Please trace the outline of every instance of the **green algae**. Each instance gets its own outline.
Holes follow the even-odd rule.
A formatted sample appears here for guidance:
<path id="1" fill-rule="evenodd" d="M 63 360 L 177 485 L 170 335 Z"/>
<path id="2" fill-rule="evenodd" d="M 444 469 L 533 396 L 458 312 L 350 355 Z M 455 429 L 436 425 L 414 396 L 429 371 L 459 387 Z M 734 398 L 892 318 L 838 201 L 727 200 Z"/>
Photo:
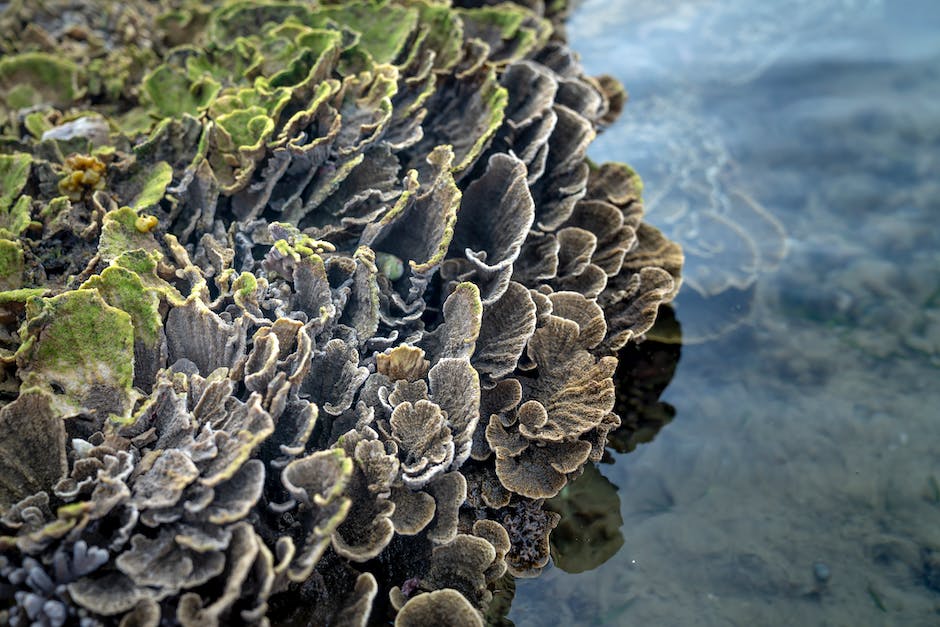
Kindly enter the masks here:
<path id="1" fill-rule="evenodd" d="M 0 97 L 6 106 L 12 109 L 21 109 L 39 105 L 50 105 L 58 107 L 66 107 L 75 101 L 81 94 L 78 84 L 79 67 L 69 60 L 43 53 L 36 52 L 10 56 L 0 59 Z"/>
<path id="2" fill-rule="evenodd" d="M 391 63 L 399 56 L 418 22 L 418 10 L 391 4 L 386 1 L 366 1 L 345 2 L 340 6 L 322 8 L 313 15 L 313 25 L 324 26 L 331 20 L 353 30 L 359 34 L 358 46 L 362 49 L 378 64 Z M 382 14 L 382 19 L 376 19 L 376 14 Z"/>
<path id="3" fill-rule="evenodd" d="M 16 355 L 22 382 L 22 389 L 38 388 L 54 394 L 56 410 L 67 416 L 85 412 L 105 412 L 122 413 L 130 409 L 134 374 L 133 327 L 131 315 L 106 303 L 99 292 L 93 289 L 78 289 L 48 298 L 30 298 L 26 305 L 26 323 L 22 334 L 26 339 Z"/>
<path id="4" fill-rule="evenodd" d="M 29 154 L 16 153 L 12 155 L 0 155 L 0 290 L 13 290 L 22 287 L 24 268 L 24 256 L 22 245 L 16 240 L 31 223 L 30 212 L 32 197 L 25 195 L 20 195 L 28 180 L 32 158 Z"/>
<path id="5" fill-rule="evenodd" d="M 30 298 L 43 296 L 47 291 L 45 288 L 22 288 L 14 290 L 0 291 L 0 305 L 5 305 L 15 303 L 25 304 Z"/>
<path id="6" fill-rule="evenodd" d="M 82 285 L 80 289 L 96 289 L 108 304 L 131 315 L 135 339 L 148 348 L 156 347 L 160 339 L 160 330 L 162 326 L 162 318 L 159 310 L 160 300 L 157 290 L 145 287 L 141 279 L 135 272 L 117 265 L 111 265 L 100 274 L 91 278 Z"/>
<path id="7" fill-rule="evenodd" d="M 253 152 L 261 148 L 264 141 L 272 135 L 276 124 L 265 108 L 258 106 L 250 106 L 242 109 L 237 109 L 219 116 L 216 120 L 215 129 L 225 131 L 224 142 L 219 142 L 221 147 L 230 151 L 237 151 Z"/>
<path id="8" fill-rule="evenodd" d="M 444 72 L 451 70 L 460 60 L 462 53 L 462 43 L 464 39 L 463 23 L 458 14 L 446 6 L 427 1 L 421 1 L 413 3 L 419 14 L 419 33 L 416 38 L 416 44 L 413 54 L 417 55 L 418 50 L 428 50 L 434 52 L 433 66 L 437 71 Z"/>
<path id="9" fill-rule="evenodd" d="M 172 168 L 168 163 L 161 161 L 147 169 L 139 171 L 132 182 L 133 188 L 137 192 L 129 204 L 137 210 L 142 211 L 157 205 L 166 194 L 166 190 L 172 180 L 173 172 Z"/>
<path id="10" fill-rule="evenodd" d="M 159 246 L 150 231 L 141 231 L 137 226 L 137 221 L 140 216 L 135 210 L 129 207 L 122 207 L 115 210 L 110 211 L 104 216 L 98 248 L 98 252 L 103 261 L 110 262 L 128 251 L 140 249 L 148 251 L 159 251 Z"/>
<path id="11" fill-rule="evenodd" d="M 231 288 L 233 292 L 233 297 L 236 303 L 244 308 L 248 302 L 257 300 L 257 293 L 259 286 L 257 278 L 252 274 L 248 272 L 243 272 L 231 283 Z"/>
<path id="12" fill-rule="evenodd" d="M 271 87 L 266 79 L 260 76 L 252 87 L 224 91 L 208 108 L 209 117 L 227 128 L 231 126 L 220 121 L 223 116 L 231 115 L 237 112 L 257 109 L 273 121 L 278 120 L 283 109 L 291 100 L 291 90 L 286 87 Z M 230 129 L 234 139 L 241 145 L 249 145 L 255 142 L 249 138 L 243 139 L 238 136 L 239 131 L 235 129 Z"/>
<path id="13" fill-rule="evenodd" d="M 39 212 L 39 216 L 44 221 L 48 223 L 57 220 L 64 212 L 68 212 L 71 207 L 71 201 L 65 196 L 59 196 L 50 200 Z"/>
<path id="14" fill-rule="evenodd" d="M 178 117 L 184 114 L 195 115 L 210 104 L 221 89 L 221 84 L 210 77 L 203 76 L 192 81 L 183 70 L 164 64 L 154 70 L 144 79 L 144 89 L 150 100 L 156 113 L 163 118 Z"/>
<path id="15" fill-rule="evenodd" d="M 11 155 L 0 154 L 0 219 L 3 219 L 14 205 L 28 180 L 30 169 L 30 165 L 33 159 L 31 155 L 24 153 L 15 153 Z"/>
<path id="16" fill-rule="evenodd" d="M 27 131 L 36 139 L 40 139 L 45 132 L 53 128 L 53 124 L 49 120 L 48 112 L 38 111 L 34 111 L 24 116 L 23 120 L 23 124 Z"/>
<path id="17" fill-rule="evenodd" d="M 209 19 L 208 36 L 212 41 L 230 41 L 242 34 L 263 31 L 266 24 L 279 24 L 290 20 L 302 24 L 309 24 L 311 20 L 312 10 L 306 6 L 293 2 L 256 2 L 252 0 L 247 0 L 240 2 L 234 2 L 214 12 Z"/>
<path id="18" fill-rule="evenodd" d="M 22 248 L 19 242 L 5 239 L 0 239 L 0 290 L 17 290 L 23 285 L 24 261 L 24 256 Z"/>
<path id="19" fill-rule="evenodd" d="M 535 18 L 531 13 L 520 7 L 505 3 L 498 6 L 486 6 L 474 9 L 456 9 L 463 22 L 465 34 L 469 37 L 475 37 L 483 41 L 497 41 L 506 51 L 495 51 L 497 56 L 493 61 L 502 65 L 514 62 L 525 57 L 531 52 L 545 45 L 552 32 L 551 24 L 543 18 Z"/>
<path id="20" fill-rule="evenodd" d="M 210 8 L 202 5 L 190 5 L 163 13 L 156 18 L 156 22 L 166 35 L 167 43 L 171 46 L 178 46 L 186 44 L 194 44 L 203 34 L 211 12 Z"/>

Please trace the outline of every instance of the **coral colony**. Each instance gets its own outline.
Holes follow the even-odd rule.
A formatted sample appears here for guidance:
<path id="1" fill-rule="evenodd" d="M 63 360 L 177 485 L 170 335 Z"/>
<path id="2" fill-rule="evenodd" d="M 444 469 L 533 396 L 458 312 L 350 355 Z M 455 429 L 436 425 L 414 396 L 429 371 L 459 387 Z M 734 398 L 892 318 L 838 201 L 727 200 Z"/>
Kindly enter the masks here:
<path id="1" fill-rule="evenodd" d="M 548 561 L 548 537 L 559 517 L 542 506 L 604 451 L 607 434 L 621 422 L 613 411 L 615 352 L 643 335 L 678 289 L 682 252 L 642 219 L 640 179 L 623 164 L 592 164 L 584 154 L 596 131 L 617 116 L 626 95 L 613 79 L 586 77 L 551 20 L 561 18 L 558 7 L 417 0 L 266 2 L 19 0 L 0 13 L 0 388 L 0 622 L 15 625 L 420 625 L 482 625 L 500 580 L 537 575 Z"/>

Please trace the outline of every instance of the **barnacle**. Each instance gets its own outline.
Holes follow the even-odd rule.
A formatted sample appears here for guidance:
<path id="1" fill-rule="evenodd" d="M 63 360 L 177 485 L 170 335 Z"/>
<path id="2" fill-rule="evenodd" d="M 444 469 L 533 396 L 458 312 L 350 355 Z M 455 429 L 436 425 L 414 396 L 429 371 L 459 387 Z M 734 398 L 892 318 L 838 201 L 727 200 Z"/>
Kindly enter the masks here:
<path id="1" fill-rule="evenodd" d="M 615 81 L 586 77 L 560 31 L 560 4 L 392 0 L 169 3 L 50 0 L 44 3 L 10 2 L 0 18 L 0 137 L 0 549 L 0 623 L 264 624 L 268 621 L 363 625 L 371 622 L 482 624 L 496 588 L 512 576 L 536 576 L 549 560 L 549 536 L 562 518 L 544 505 L 604 452 L 608 434 L 619 424 L 614 395 L 615 353 L 647 333 L 679 285 L 683 254 L 643 218 L 640 180 L 625 165 L 592 165 L 584 155 L 592 136 L 619 113 L 624 94 Z"/>

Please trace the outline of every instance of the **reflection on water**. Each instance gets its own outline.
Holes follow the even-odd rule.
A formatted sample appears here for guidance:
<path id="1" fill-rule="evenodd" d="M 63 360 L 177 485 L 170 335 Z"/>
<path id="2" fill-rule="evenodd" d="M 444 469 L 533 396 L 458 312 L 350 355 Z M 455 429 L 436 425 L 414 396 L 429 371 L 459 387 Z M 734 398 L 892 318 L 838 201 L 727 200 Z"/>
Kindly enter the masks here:
<path id="1" fill-rule="evenodd" d="M 628 453 L 641 444 L 652 441 L 661 428 L 671 421 L 676 412 L 669 404 L 660 401 L 660 397 L 671 381 L 677 366 L 681 350 L 681 330 L 670 308 L 665 307 L 658 326 L 675 341 L 668 343 L 648 341 L 638 344 L 629 344 L 618 355 L 619 364 L 615 379 L 618 385 L 616 410 L 622 421 L 621 427 L 608 436 L 608 450 L 602 463 L 614 463 L 613 453 Z M 581 476 L 565 487 L 560 494 L 546 503 L 548 509 L 561 515 L 561 520 L 550 536 L 553 565 L 566 573 L 575 574 L 595 569 L 617 554 L 625 541 L 621 531 L 623 523 L 618 487 L 602 474 L 597 465 L 588 465 Z"/>
<path id="2" fill-rule="evenodd" d="M 516 625 L 751 625 L 755 624 L 932 625 L 940 623 L 940 356 L 940 232 L 940 4 L 931 0 L 722 0 L 587 0 L 573 16 L 567 33 L 590 71 L 615 74 L 632 94 L 623 118 L 594 142 L 593 159 L 629 161 L 643 177 L 650 220 L 686 247 L 688 281 L 675 306 L 678 324 L 666 318 L 650 337 L 678 343 L 640 345 L 619 401 L 626 429 L 613 435 L 609 456 L 551 506 L 564 517 L 552 546 L 555 565 L 537 579 L 514 581 L 508 618 Z"/>
<path id="3" fill-rule="evenodd" d="M 624 523 L 618 486 L 606 478 L 599 467 L 616 462 L 613 455 L 627 453 L 641 444 L 652 441 L 660 430 L 671 421 L 675 414 L 674 408 L 660 400 L 660 396 L 669 385 L 676 370 L 681 351 L 681 327 L 669 306 L 662 308 L 657 325 L 659 334 L 669 337 L 669 342 L 648 341 L 628 344 L 618 354 L 616 410 L 622 421 L 620 428 L 608 435 L 608 448 L 600 465 L 588 463 L 579 477 L 567 484 L 557 496 L 547 501 L 545 509 L 558 514 L 560 519 L 550 536 L 550 549 L 553 568 L 569 574 L 583 573 L 597 569 L 617 554 L 625 542 L 622 529 Z M 487 613 L 487 623 L 491 625 L 513 625 L 507 616 L 513 604 L 518 581 L 507 573 L 497 584 L 493 601 Z M 664 505 L 651 502 L 649 506 L 656 508 Z"/>
<path id="4" fill-rule="evenodd" d="M 567 486 L 548 504 L 548 508 L 562 515 L 559 524 L 553 531 L 551 539 L 552 559 L 554 566 L 569 574 L 577 574 L 597 568 L 618 552 L 624 541 L 620 529 L 623 523 L 616 486 L 601 474 L 595 465 L 588 465 L 579 479 Z"/>

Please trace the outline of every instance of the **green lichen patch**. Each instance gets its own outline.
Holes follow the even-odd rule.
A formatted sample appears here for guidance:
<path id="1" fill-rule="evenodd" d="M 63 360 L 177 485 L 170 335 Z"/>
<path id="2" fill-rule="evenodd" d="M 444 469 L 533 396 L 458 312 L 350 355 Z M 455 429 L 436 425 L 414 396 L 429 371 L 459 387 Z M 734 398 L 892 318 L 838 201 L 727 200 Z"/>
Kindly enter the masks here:
<path id="1" fill-rule="evenodd" d="M 165 35 L 167 44 L 171 46 L 177 46 L 187 44 L 195 44 L 197 39 L 201 39 L 207 24 L 211 8 L 200 3 L 196 4 L 188 3 L 188 4 L 160 15 L 156 20 L 157 25 L 162 29 Z"/>
<path id="2" fill-rule="evenodd" d="M 259 294 L 259 284 L 257 278 L 252 274 L 248 272 L 242 272 L 239 276 L 232 281 L 231 288 L 234 299 L 237 305 L 244 309 L 248 309 L 250 304 L 256 304 Z"/>
<path id="3" fill-rule="evenodd" d="M 343 44 L 343 35 L 340 31 L 309 28 L 305 28 L 294 38 L 299 51 L 284 68 L 271 75 L 271 84 L 275 86 L 287 85 L 308 91 L 316 85 L 329 77 L 338 60 Z"/>
<path id="4" fill-rule="evenodd" d="M 258 163 L 265 154 L 265 142 L 275 131 L 275 123 L 261 107 L 250 107 L 222 115 L 209 127 L 208 140 L 208 162 L 223 192 L 227 194 L 232 194 L 247 186 Z"/>
<path id="5" fill-rule="evenodd" d="M 552 32 L 551 24 L 545 19 L 536 17 L 530 12 L 520 7 L 505 3 L 494 7 L 482 7 L 470 10 L 457 10 L 464 23 L 464 30 L 467 37 L 473 37 L 486 42 L 492 42 L 493 47 L 491 61 L 501 64 L 508 64 L 523 58 L 534 50 L 544 46 Z"/>
<path id="6" fill-rule="evenodd" d="M 0 155 L 0 237 L 12 239 L 18 237 L 30 225 L 30 207 L 32 203 L 32 198 L 26 194 L 20 195 L 29 179 L 30 165 L 33 161 L 32 156 L 20 152 L 10 155 Z"/>
<path id="7" fill-rule="evenodd" d="M 326 20 L 331 20 L 348 28 L 359 34 L 358 46 L 370 55 L 376 63 L 390 63 L 398 57 L 418 22 L 418 11 L 410 7 L 404 7 L 388 3 L 368 0 L 347 2 L 335 7 L 322 8 L 313 19 L 316 26 L 326 25 Z M 376 19 L 378 13 L 382 19 Z"/>
<path id="8" fill-rule="evenodd" d="M 19 242 L 6 239 L 0 239 L 0 290 L 16 290 L 22 286 L 24 269 L 24 256 L 22 248 Z"/>
<path id="9" fill-rule="evenodd" d="M 131 315 L 107 304 L 96 289 L 72 290 L 50 298 L 34 298 L 28 301 L 26 311 L 27 321 L 23 332 L 24 342 L 16 356 L 23 389 L 37 388 L 54 394 L 54 407 L 66 417 L 88 412 L 103 419 L 110 413 L 122 415 L 130 409 L 134 374 L 133 327 Z"/>
<path id="10" fill-rule="evenodd" d="M 96 289 L 107 303 L 129 314 L 133 324 L 135 340 L 152 349 L 159 343 L 162 320 L 159 310 L 160 298 L 156 290 L 144 286 L 139 276 L 130 270 L 113 264 L 101 273 L 82 284 L 81 289 Z"/>
<path id="11" fill-rule="evenodd" d="M 445 5 L 435 3 L 429 0 L 414 2 L 414 7 L 418 10 L 419 14 L 418 34 L 416 38 L 416 44 L 412 54 L 416 56 L 419 51 L 434 51 L 433 65 L 438 72 L 445 72 L 450 70 L 459 63 L 462 55 L 462 45 L 464 37 L 463 28 L 463 23 L 458 14 Z"/>
<path id="12" fill-rule="evenodd" d="M 112 262 L 114 266 L 126 269 L 135 274 L 137 278 L 146 289 L 153 291 L 173 306 L 181 306 L 185 301 L 185 297 L 172 285 L 158 275 L 157 270 L 163 256 L 160 252 L 139 249 L 125 252 Z"/>
<path id="13" fill-rule="evenodd" d="M 234 152 L 244 150 L 250 152 L 259 150 L 266 139 L 273 133 L 275 122 L 264 108 L 259 106 L 250 106 L 245 108 L 233 110 L 220 116 L 216 121 L 216 129 L 224 129 L 228 145 L 220 145 L 221 148 Z"/>
<path id="14" fill-rule="evenodd" d="M 23 116 L 23 125 L 25 129 L 37 139 L 40 139 L 44 133 L 54 127 L 53 123 L 49 120 L 51 111 L 34 111 Z"/>
<path id="15" fill-rule="evenodd" d="M 256 2 L 252 0 L 246 0 L 239 2 L 233 2 L 227 6 L 213 13 L 210 19 L 208 31 L 209 37 L 215 41 L 232 41 L 236 36 L 262 31 L 266 24 L 280 24 L 288 20 L 292 20 L 302 24 L 309 24 L 311 20 L 311 9 L 301 4 L 289 2 Z"/>
<path id="16" fill-rule="evenodd" d="M 97 99 L 106 98 L 115 101 L 127 99 L 130 95 L 138 93 L 140 78 L 158 62 L 157 56 L 152 49 L 142 48 L 135 45 L 129 45 L 120 50 L 114 50 L 104 56 L 90 60 L 83 68 L 83 86 L 89 95 Z"/>
<path id="17" fill-rule="evenodd" d="M 0 219 L 7 213 L 14 204 L 28 181 L 32 156 L 24 153 L 15 153 L 11 155 L 0 155 Z"/>
<path id="18" fill-rule="evenodd" d="M 126 252 L 141 249 L 147 251 L 159 251 L 159 247 L 150 229 L 138 229 L 138 220 L 141 216 L 133 209 L 129 207 L 123 207 L 110 211 L 104 216 L 98 248 L 98 253 L 103 261 L 110 262 Z"/>
<path id="19" fill-rule="evenodd" d="M 43 53 L 26 53 L 0 59 L 0 92 L 2 101 L 8 108 L 16 110 L 41 105 L 49 105 L 62 108 L 67 107 L 81 95 L 78 85 L 78 66 L 69 60 Z"/>
<path id="20" fill-rule="evenodd" d="M 271 87 L 264 78 L 258 78 L 253 87 L 227 91 L 214 101 L 209 108 L 209 117 L 221 125 L 226 126 L 220 119 L 240 111 L 259 110 L 272 121 L 276 121 L 279 117 L 281 112 L 290 100 L 291 92 L 287 87 Z M 250 137 L 239 137 L 236 130 L 233 134 L 233 139 L 240 145 L 252 145 L 256 140 Z"/>
<path id="21" fill-rule="evenodd" d="M 144 89 L 156 113 L 162 118 L 179 117 L 185 114 L 195 115 L 210 104 L 221 88 L 220 82 L 204 75 L 193 81 L 183 69 L 164 64 L 155 69 L 144 79 Z"/>
<path id="22" fill-rule="evenodd" d="M 0 212 L 0 237 L 17 237 L 23 233 L 31 223 L 31 219 L 30 210 L 33 199 L 29 196 L 23 194 L 15 203 L 8 213 Z"/>
<path id="23" fill-rule="evenodd" d="M 130 177 L 120 183 L 121 201 L 138 211 L 146 211 L 159 204 L 165 195 L 167 188 L 172 181 L 173 175 L 172 167 L 168 163 L 161 161 L 151 165 L 136 164 L 131 171 Z"/>
<path id="24" fill-rule="evenodd" d="M 44 288 L 22 288 L 8 291 L 0 291 L 0 305 L 19 304 L 25 304 L 31 298 L 40 297 L 48 291 Z"/>

